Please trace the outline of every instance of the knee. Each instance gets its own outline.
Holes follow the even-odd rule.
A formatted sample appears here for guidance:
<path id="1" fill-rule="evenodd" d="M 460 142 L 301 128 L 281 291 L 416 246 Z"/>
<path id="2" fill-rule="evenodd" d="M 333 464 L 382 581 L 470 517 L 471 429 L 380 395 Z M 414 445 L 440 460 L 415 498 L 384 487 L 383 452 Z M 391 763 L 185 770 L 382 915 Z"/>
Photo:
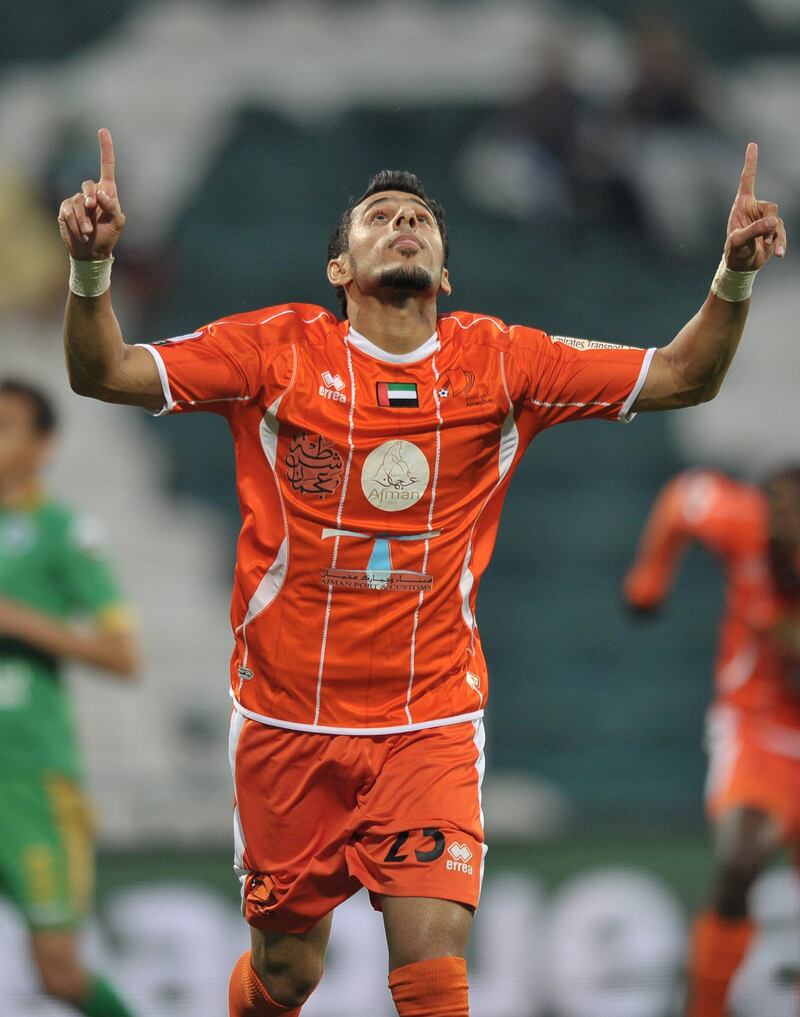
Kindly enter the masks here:
<path id="1" fill-rule="evenodd" d="M 762 864 L 760 859 L 744 853 L 728 859 L 719 866 L 717 872 L 712 903 L 721 916 L 732 919 L 744 917 L 747 912 L 747 900 L 750 888 L 761 870 Z"/>
<path id="2" fill-rule="evenodd" d="M 252 965 L 275 1002 L 290 1009 L 301 1007 L 316 988 L 322 978 L 323 966 L 321 959 L 312 955 L 306 955 L 289 959 L 271 955 L 269 951 L 254 949 L 252 955 Z"/>

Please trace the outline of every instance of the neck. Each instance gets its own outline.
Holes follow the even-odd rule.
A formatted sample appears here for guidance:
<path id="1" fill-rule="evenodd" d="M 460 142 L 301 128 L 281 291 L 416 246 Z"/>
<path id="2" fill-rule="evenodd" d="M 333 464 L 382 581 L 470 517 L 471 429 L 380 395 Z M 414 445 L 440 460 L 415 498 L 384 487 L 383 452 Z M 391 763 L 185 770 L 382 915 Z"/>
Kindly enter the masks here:
<path id="1" fill-rule="evenodd" d="M 0 507 L 8 509 L 20 509 L 28 507 L 36 501 L 40 494 L 40 486 L 36 477 L 12 477 L 0 478 Z"/>
<path id="2" fill-rule="evenodd" d="M 350 300 L 348 307 L 349 320 L 354 329 L 381 349 L 392 354 L 402 354 L 409 353 L 421 346 L 436 330 L 436 300 L 428 297 L 424 299 L 406 298 L 397 303 L 386 303 L 371 297 L 359 302 Z"/>

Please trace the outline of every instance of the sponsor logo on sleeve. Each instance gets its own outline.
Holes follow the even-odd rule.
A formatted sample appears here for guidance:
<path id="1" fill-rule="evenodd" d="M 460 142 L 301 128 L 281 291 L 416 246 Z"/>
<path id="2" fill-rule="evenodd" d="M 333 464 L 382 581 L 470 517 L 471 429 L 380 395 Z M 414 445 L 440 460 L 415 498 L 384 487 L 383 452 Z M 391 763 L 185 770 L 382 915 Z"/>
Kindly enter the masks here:
<path id="1" fill-rule="evenodd" d="M 560 343 L 581 351 L 599 349 L 623 350 L 624 349 L 635 349 L 636 347 L 626 345 L 596 341 L 587 339 L 554 335 L 550 337 L 551 343 Z"/>
<path id="2" fill-rule="evenodd" d="M 411 507 L 419 501 L 427 488 L 430 477 L 430 468 L 424 453 L 413 443 L 400 439 L 382 443 L 366 456 L 361 475 L 362 492 L 370 504 L 381 511 L 390 512 L 402 511 Z"/>

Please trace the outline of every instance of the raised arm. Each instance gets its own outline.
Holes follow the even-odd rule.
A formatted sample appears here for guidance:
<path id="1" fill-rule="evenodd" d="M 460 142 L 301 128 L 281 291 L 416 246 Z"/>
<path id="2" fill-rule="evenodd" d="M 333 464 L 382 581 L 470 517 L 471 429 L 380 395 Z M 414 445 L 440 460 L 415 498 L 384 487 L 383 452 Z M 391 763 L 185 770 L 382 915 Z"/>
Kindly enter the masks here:
<path id="1" fill-rule="evenodd" d="M 739 186 L 729 218 L 723 258 L 707 299 L 695 316 L 686 324 L 668 345 L 656 351 L 646 381 L 633 407 L 637 411 L 663 410 L 693 405 L 710 400 L 717 394 L 740 341 L 750 307 L 749 290 L 754 275 L 774 254 L 781 259 L 786 252 L 786 231 L 775 202 L 757 200 L 755 193 L 755 181 L 758 155 L 757 144 L 749 143 Z"/>
<path id="2" fill-rule="evenodd" d="M 686 476 L 682 475 L 670 481 L 660 493 L 653 506 L 640 539 L 635 559 L 624 580 L 623 587 L 623 598 L 627 606 L 637 612 L 652 613 L 660 606 L 670 589 L 678 566 L 693 537 L 685 519 L 684 504 Z"/>
<path id="3" fill-rule="evenodd" d="M 114 403 L 130 404 L 156 410 L 163 406 L 163 395 L 156 365 L 151 355 L 144 349 L 126 344 L 112 306 L 109 287 L 112 253 L 125 225 L 125 217 L 120 206 L 115 180 L 115 161 L 113 143 L 109 130 L 101 129 L 98 133 L 100 149 L 100 175 L 98 181 L 84 180 L 81 191 L 61 203 L 58 218 L 60 233 L 71 259 L 70 288 L 65 312 L 64 341 L 67 370 L 71 386 L 78 394 Z"/>

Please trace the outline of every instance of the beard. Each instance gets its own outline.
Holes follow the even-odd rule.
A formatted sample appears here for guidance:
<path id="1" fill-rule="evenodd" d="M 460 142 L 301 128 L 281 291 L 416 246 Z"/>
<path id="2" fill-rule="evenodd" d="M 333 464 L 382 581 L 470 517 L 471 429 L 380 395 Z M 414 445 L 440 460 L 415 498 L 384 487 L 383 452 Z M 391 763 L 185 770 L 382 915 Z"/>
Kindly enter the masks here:
<path id="1" fill-rule="evenodd" d="M 382 271 L 379 277 L 378 284 L 381 288 L 410 293 L 418 293 L 427 291 L 432 288 L 432 278 L 431 273 L 419 266 L 396 266 Z"/>

